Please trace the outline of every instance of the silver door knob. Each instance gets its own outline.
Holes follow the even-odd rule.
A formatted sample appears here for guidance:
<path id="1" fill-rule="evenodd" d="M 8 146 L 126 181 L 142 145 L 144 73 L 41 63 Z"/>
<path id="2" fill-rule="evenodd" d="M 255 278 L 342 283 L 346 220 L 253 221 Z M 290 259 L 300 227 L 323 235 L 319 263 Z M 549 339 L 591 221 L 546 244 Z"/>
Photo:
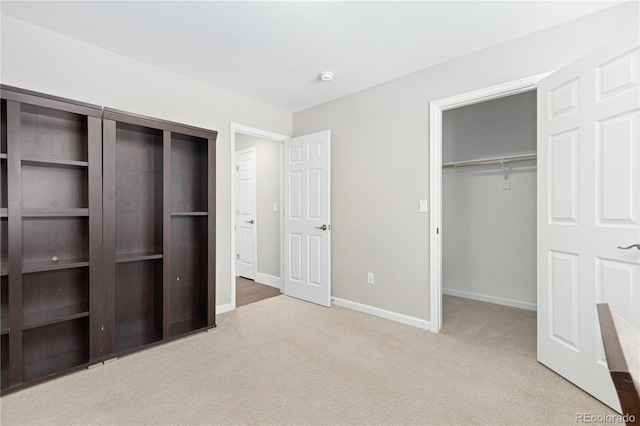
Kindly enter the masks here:
<path id="1" fill-rule="evenodd" d="M 634 247 L 638 249 L 639 251 L 640 249 L 640 244 L 634 244 L 627 247 L 624 247 L 618 246 L 618 249 L 630 249 Z"/>
<path id="2" fill-rule="evenodd" d="M 323 226 L 317 226 L 313 228 L 318 229 L 323 231 L 327 231 L 325 230 L 330 229 L 330 226 L 328 226 L 325 224 L 321 225 Z"/>
<path id="3" fill-rule="evenodd" d="M 254 224 L 255 222 L 253 219 L 252 220 L 246 221 L 245 222 L 250 224 Z"/>

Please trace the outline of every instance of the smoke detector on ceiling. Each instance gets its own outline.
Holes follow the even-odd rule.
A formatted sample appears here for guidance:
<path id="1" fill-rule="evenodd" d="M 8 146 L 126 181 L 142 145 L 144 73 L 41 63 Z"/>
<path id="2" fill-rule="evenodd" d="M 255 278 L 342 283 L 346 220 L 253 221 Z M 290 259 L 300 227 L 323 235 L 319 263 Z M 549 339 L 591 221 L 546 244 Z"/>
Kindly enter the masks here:
<path id="1" fill-rule="evenodd" d="M 324 71 L 326 72 L 322 72 L 319 76 L 320 80 L 325 81 L 331 81 L 333 78 L 333 73 L 330 71 Z"/>

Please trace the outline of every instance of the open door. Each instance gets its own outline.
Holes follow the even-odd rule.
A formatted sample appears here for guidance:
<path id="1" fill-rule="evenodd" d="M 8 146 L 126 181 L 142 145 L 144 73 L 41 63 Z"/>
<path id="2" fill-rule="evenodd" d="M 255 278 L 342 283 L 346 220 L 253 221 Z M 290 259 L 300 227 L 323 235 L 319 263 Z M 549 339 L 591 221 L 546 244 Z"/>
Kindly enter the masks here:
<path id="1" fill-rule="evenodd" d="M 284 191 L 284 294 L 328 307 L 331 305 L 330 222 L 330 130 L 290 139 L 284 141 L 284 162 L 283 167 Z"/>
<path id="2" fill-rule="evenodd" d="M 616 409 L 620 408 L 606 365 L 598 324 L 596 304 L 605 302 L 610 304 L 612 310 L 640 328 L 640 249 L 631 245 L 640 243 L 640 55 L 637 32 L 595 51 L 541 81 L 538 87 L 538 313 L 538 360 L 595 397 Z"/>
<path id="3" fill-rule="evenodd" d="M 236 188 L 237 200 L 236 217 L 237 229 L 236 233 L 237 265 L 236 270 L 238 276 L 254 280 L 256 271 L 256 180 L 256 148 L 249 148 L 236 152 Z"/>

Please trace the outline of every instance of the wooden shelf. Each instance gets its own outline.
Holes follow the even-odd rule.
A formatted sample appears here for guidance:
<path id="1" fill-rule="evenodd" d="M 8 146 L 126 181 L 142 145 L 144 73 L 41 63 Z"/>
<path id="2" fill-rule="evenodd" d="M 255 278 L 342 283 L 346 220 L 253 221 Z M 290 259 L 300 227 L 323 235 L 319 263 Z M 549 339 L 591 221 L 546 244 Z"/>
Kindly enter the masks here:
<path id="1" fill-rule="evenodd" d="M 124 336 L 117 338 L 116 345 L 116 352 L 122 352 L 137 348 L 157 342 L 162 340 L 162 335 L 159 331 L 155 330 L 151 330 L 146 332 Z"/>
<path id="2" fill-rule="evenodd" d="M 172 211 L 171 216 L 208 216 L 208 212 L 196 211 L 191 211 L 189 212 L 173 212 Z"/>
<path id="3" fill-rule="evenodd" d="M 160 253 L 146 252 L 144 253 L 134 253 L 118 255 L 116 257 L 116 263 L 120 263 L 151 260 L 158 259 L 162 259 L 164 254 Z"/>
<path id="4" fill-rule="evenodd" d="M 41 262 L 24 264 L 22 272 L 25 273 L 30 273 L 50 271 L 64 269 L 76 268 L 85 267 L 89 266 L 89 262 L 85 259 L 70 259 L 68 260 L 62 260 L 55 262 L 51 261 L 45 262 Z"/>
<path id="5" fill-rule="evenodd" d="M 0 153 L 0 159 L 6 159 L 8 158 L 6 153 Z"/>
<path id="6" fill-rule="evenodd" d="M 63 160 L 53 159 L 44 159 L 29 157 L 31 158 L 22 158 L 22 164 L 25 165 L 52 167 L 75 168 L 84 168 L 88 167 L 88 162 L 84 161 Z"/>
<path id="7" fill-rule="evenodd" d="M 23 381 L 26 382 L 44 377 L 88 363 L 88 355 L 87 350 L 81 349 L 60 354 L 60 355 L 50 357 L 24 364 L 23 369 Z"/>
<path id="8" fill-rule="evenodd" d="M 0 321 L 0 335 L 8 334 L 9 325 L 8 322 L 9 322 L 8 318 L 1 318 Z"/>
<path id="9" fill-rule="evenodd" d="M 89 312 L 86 305 L 77 305 L 73 306 L 52 309 L 45 311 L 30 313 L 24 315 L 23 328 L 25 330 L 33 328 L 57 323 L 65 321 L 72 320 L 89 316 Z"/>
<path id="10" fill-rule="evenodd" d="M 174 337 L 179 336 L 183 334 L 198 330 L 203 329 L 207 326 L 206 320 L 203 318 L 196 318 L 188 320 L 171 324 L 170 329 L 170 337 Z"/>
<path id="11" fill-rule="evenodd" d="M 22 217 L 85 217 L 89 216 L 89 208 L 57 209 L 54 208 L 50 209 L 22 209 Z"/>
<path id="12" fill-rule="evenodd" d="M 7 216 L 8 218 L 8 209 L 6 208 L 0 208 L 0 217 L 6 218 Z"/>
<path id="13" fill-rule="evenodd" d="M 1 269 L 0 272 L 0 276 L 8 276 L 8 269 Z"/>

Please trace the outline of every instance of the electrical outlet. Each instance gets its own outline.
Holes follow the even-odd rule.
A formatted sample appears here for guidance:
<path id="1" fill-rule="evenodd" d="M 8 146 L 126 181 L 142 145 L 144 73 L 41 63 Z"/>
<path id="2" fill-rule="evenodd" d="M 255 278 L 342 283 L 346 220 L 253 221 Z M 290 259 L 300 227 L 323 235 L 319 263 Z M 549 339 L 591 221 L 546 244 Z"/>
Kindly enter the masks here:
<path id="1" fill-rule="evenodd" d="M 374 273 L 370 272 L 368 272 L 367 279 L 368 280 L 368 284 L 374 284 Z"/>

